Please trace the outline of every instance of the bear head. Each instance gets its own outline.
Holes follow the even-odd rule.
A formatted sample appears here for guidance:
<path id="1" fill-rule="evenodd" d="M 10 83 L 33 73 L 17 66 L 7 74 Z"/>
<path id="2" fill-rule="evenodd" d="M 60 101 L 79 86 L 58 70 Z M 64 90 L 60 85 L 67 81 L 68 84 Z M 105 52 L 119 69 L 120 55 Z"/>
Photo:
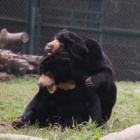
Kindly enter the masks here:
<path id="1" fill-rule="evenodd" d="M 59 32 L 59 33 L 55 35 L 53 40 L 46 45 L 45 49 L 48 54 L 53 54 L 63 52 L 69 52 L 69 53 L 76 61 L 81 63 L 81 59 L 85 56 L 86 57 L 88 53 L 88 47 L 87 49 L 86 44 L 84 38 L 75 33 L 65 29 L 63 29 L 63 30 Z"/>
<path id="2" fill-rule="evenodd" d="M 38 83 L 39 87 L 47 87 L 49 93 L 55 93 L 56 89 L 59 88 L 65 90 L 67 90 L 75 88 L 75 83 L 72 79 L 72 73 L 70 65 L 70 59 L 66 53 L 59 53 L 61 54 L 50 55 L 44 56 L 40 62 L 39 67 L 39 81 Z"/>

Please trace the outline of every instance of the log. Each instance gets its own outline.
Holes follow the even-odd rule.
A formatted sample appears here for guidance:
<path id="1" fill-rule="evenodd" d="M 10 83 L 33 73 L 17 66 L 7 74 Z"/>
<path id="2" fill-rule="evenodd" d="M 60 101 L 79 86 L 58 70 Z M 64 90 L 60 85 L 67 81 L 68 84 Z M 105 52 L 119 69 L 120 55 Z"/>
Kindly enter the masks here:
<path id="1" fill-rule="evenodd" d="M 15 77 L 13 74 L 8 74 L 5 72 L 0 72 L 0 80 L 5 81 L 5 80 L 9 80 Z M 0 125 L 1 125 L 1 124 L 0 123 Z"/>
<path id="2" fill-rule="evenodd" d="M 10 45 L 22 43 L 27 43 L 29 39 L 29 37 L 28 33 L 24 32 L 14 33 L 10 33 L 6 30 L 8 29 L 5 29 L 5 28 L 1 30 L 0 35 L 0 48 L 5 48 Z"/>
<path id="3" fill-rule="evenodd" d="M 31 74 L 33 74 L 37 75 L 38 73 L 38 66 L 39 62 L 42 57 L 43 56 L 29 55 L 24 55 L 16 54 L 9 50 L 6 50 L 0 49 L 0 80 L 10 79 L 12 75 L 17 76 L 25 76 L 29 75 L 34 76 Z"/>

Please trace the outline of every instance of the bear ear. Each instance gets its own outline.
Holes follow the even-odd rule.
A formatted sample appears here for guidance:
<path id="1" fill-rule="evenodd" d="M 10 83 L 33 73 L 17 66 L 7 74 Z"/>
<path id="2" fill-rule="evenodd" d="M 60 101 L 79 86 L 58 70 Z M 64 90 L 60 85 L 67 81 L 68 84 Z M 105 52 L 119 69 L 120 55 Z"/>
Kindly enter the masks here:
<path id="1" fill-rule="evenodd" d="M 62 29 L 59 33 L 55 34 L 54 38 L 57 38 L 60 42 L 61 40 L 64 44 L 65 39 L 66 40 L 68 39 L 66 37 L 69 35 L 70 31 L 66 29 Z M 63 40 L 64 41 L 62 41 L 62 40 Z"/>
<path id="2" fill-rule="evenodd" d="M 45 64 L 45 63 L 50 61 L 53 60 L 53 56 L 51 56 L 45 55 L 47 56 L 43 56 L 39 63 L 41 64 Z"/>
<path id="3" fill-rule="evenodd" d="M 70 31 L 66 29 L 62 29 L 60 32 L 66 33 L 64 32 L 68 32 Z"/>

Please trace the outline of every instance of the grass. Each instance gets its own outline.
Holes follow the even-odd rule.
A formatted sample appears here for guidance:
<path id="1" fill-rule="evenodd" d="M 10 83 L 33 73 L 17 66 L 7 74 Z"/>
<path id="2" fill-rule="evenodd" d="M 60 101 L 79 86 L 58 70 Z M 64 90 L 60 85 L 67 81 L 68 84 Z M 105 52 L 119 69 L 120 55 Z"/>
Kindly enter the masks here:
<path id="1" fill-rule="evenodd" d="M 96 128 L 95 125 L 90 122 L 80 130 L 76 127 L 73 129 L 68 129 L 62 130 L 60 127 L 56 129 L 54 128 L 42 128 L 40 129 L 35 126 L 32 126 L 24 128 L 17 130 L 14 129 L 9 125 L 5 127 L 0 127 L 0 134 L 2 133 L 15 134 L 23 134 L 32 136 L 36 136 L 42 138 L 46 140 L 97 140 L 101 137 L 109 133 L 122 130 L 130 126 L 140 123 L 140 82 L 117 82 L 118 91 L 117 102 L 113 110 L 113 111 L 112 115 L 110 119 L 104 126 L 104 128 Z M 22 114 L 26 106 L 31 99 L 36 93 L 38 91 L 37 80 L 39 79 L 33 78 L 16 78 L 11 80 L 3 82 L 0 82 L 0 123 L 5 122 L 11 122 L 16 119 L 16 118 Z"/>

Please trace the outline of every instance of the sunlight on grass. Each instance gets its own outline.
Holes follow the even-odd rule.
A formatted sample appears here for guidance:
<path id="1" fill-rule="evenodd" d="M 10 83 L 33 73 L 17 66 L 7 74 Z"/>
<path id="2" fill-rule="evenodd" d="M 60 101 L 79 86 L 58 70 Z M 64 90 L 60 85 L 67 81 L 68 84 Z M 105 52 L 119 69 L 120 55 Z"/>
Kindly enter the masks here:
<path id="1" fill-rule="evenodd" d="M 100 137 L 105 135 L 111 132 L 119 131 L 124 129 L 127 127 L 140 123 L 140 82 L 119 82 L 117 83 L 118 91 L 117 102 L 113 110 L 113 111 L 112 115 L 110 119 L 103 127 L 104 128 L 96 128 L 96 125 L 90 122 L 86 125 L 80 126 L 78 128 L 78 126 L 73 129 L 66 129 L 62 130 L 60 126 L 58 129 L 50 128 L 52 127 L 46 128 L 42 128 L 40 129 L 35 126 L 32 126 L 17 130 L 13 129 L 9 124 L 7 127 L 0 127 L 0 133 L 22 134 L 40 137 L 45 139 L 52 140 L 56 139 L 59 140 L 98 140 L 99 138 Z M 0 123 L 5 122 L 11 122 L 15 119 L 22 114 L 26 106 L 33 96 L 37 93 L 38 89 L 37 83 L 38 79 L 36 78 L 15 78 L 15 79 L 8 81 L 4 82 L 0 82 L 1 87 L 0 94 Z"/>

